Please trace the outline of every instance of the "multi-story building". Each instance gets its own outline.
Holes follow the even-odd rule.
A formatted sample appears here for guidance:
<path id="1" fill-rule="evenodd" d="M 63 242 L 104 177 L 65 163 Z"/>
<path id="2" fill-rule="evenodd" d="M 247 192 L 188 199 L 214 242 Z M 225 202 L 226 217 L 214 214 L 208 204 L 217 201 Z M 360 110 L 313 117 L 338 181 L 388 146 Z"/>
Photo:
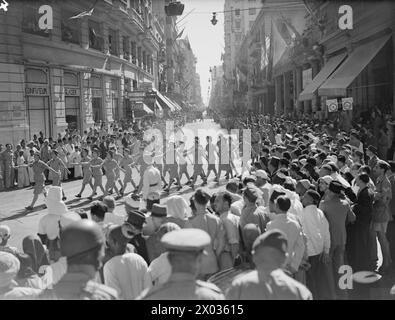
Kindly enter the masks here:
<path id="1" fill-rule="evenodd" d="M 99 121 L 110 122 L 121 119 L 128 114 L 133 103 L 130 99 L 130 92 L 144 88 L 155 87 L 158 70 L 158 51 L 162 36 L 156 29 L 158 24 L 152 14 L 152 4 L 150 0 L 119 0 L 85 1 L 50 1 L 53 14 L 53 29 L 41 30 L 38 23 L 40 17 L 39 6 L 49 4 L 45 1 L 13 1 L 7 13 L 0 13 L 0 142 L 17 142 L 21 139 L 30 139 L 41 131 L 46 137 L 55 136 L 66 128 L 84 129 Z M 94 4 L 93 13 L 80 17 L 72 18 L 79 14 L 90 10 Z"/>
<path id="2" fill-rule="evenodd" d="M 341 1 L 307 1 L 306 3 L 309 8 L 309 26 L 308 31 L 318 33 L 316 46 L 323 52 L 323 60 L 322 69 L 314 76 L 310 85 L 306 87 L 299 96 L 300 101 L 313 104 L 313 110 L 323 117 L 334 117 L 338 116 L 341 121 L 350 124 L 352 116 L 363 116 L 368 119 L 373 108 L 378 107 L 382 113 L 392 113 L 395 117 L 395 3 L 391 1 L 370 2 L 362 1 L 354 1 L 349 3 L 352 9 L 353 23 L 352 29 L 342 30 L 339 26 L 339 6 L 346 4 Z M 327 113 L 326 99 L 336 99 L 341 106 L 343 98 L 353 98 L 353 110 Z"/>
<path id="3" fill-rule="evenodd" d="M 178 86 L 179 90 L 177 93 L 185 105 L 201 107 L 202 103 L 200 80 L 199 76 L 196 72 L 196 67 L 197 59 L 194 54 L 191 47 L 188 37 L 184 39 L 177 40 L 177 45 L 179 49 L 177 59 L 177 65 L 176 82 Z"/>
<path id="4" fill-rule="evenodd" d="M 211 72 L 211 80 L 210 78 L 211 86 L 209 102 L 209 109 L 216 110 L 221 110 L 222 106 L 223 92 L 223 67 L 222 65 L 218 65 L 210 68 Z"/>
<path id="5" fill-rule="evenodd" d="M 311 116 L 322 119 L 327 118 L 339 119 L 345 129 L 350 128 L 352 118 L 361 116 L 368 119 L 373 108 L 378 107 L 382 113 L 391 113 L 395 116 L 395 49 L 394 31 L 395 27 L 395 4 L 389 1 L 374 3 L 362 1 L 355 1 L 351 3 L 353 22 L 352 28 L 343 30 L 339 25 L 339 8 L 346 3 L 342 1 L 330 1 L 266 0 L 261 11 L 247 36 L 243 40 L 242 47 L 237 57 L 237 89 L 233 91 L 240 96 L 239 101 L 246 101 L 247 107 L 258 112 L 298 117 Z M 338 112 L 329 112 L 326 100 L 337 100 Z M 352 98 L 353 110 L 344 110 L 342 98 Z M 247 89 L 243 84 L 246 77 Z"/>
<path id="6" fill-rule="evenodd" d="M 225 98 L 225 103 L 228 105 L 233 105 L 233 87 L 235 84 L 235 71 L 236 57 L 241 45 L 243 37 L 244 37 L 252 26 L 262 6 L 261 0 L 225 0 L 224 11 L 224 25 L 225 47 L 223 69 L 224 67 L 224 78 L 226 90 L 228 93 Z"/>

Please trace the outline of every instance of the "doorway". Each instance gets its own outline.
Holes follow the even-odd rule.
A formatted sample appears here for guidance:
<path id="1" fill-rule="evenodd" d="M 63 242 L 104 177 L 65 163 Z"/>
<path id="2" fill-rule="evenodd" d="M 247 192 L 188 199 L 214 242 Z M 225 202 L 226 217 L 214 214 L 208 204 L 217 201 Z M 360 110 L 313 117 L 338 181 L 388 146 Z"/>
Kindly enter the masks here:
<path id="1" fill-rule="evenodd" d="M 102 113 L 101 111 L 102 99 L 100 98 L 92 98 L 92 109 L 94 122 L 97 123 L 101 120 L 103 121 Z"/>

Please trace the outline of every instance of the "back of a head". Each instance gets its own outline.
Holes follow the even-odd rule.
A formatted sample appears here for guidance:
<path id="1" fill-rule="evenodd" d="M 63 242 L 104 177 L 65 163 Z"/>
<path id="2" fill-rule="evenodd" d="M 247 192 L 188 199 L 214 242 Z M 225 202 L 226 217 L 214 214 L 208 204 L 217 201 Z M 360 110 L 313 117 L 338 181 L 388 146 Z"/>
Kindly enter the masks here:
<path id="1" fill-rule="evenodd" d="M 8 288 L 13 282 L 13 281 L 16 277 L 20 269 L 20 263 L 17 257 L 11 253 L 5 252 L 0 251 L 0 289 L 5 288 L 9 289 Z"/>
<path id="2" fill-rule="evenodd" d="M 103 204 L 107 206 L 107 208 L 111 210 L 115 209 L 115 204 L 116 206 L 115 199 L 111 196 L 105 196 L 103 199 Z"/>
<path id="3" fill-rule="evenodd" d="M 198 204 L 203 205 L 207 205 L 210 199 L 211 198 L 209 194 L 202 189 L 197 189 L 194 195 L 194 199 Z"/>
<path id="4" fill-rule="evenodd" d="M 283 211 L 281 212 L 286 212 L 290 209 L 291 205 L 291 200 L 286 196 L 279 196 L 276 200 L 275 202 L 279 210 Z"/>
<path id="5" fill-rule="evenodd" d="M 63 230 L 60 240 L 61 255 L 68 258 L 68 264 L 81 264 L 85 262 L 84 258 L 91 253 L 94 253 L 100 251 L 104 243 L 104 237 L 102 230 L 98 224 L 90 220 L 83 219 L 72 223 Z"/>
<path id="6" fill-rule="evenodd" d="M 107 206 L 102 202 L 100 201 L 94 201 L 91 206 L 90 209 L 91 214 L 92 218 L 94 216 L 98 218 L 99 220 L 103 220 L 105 216 L 105 214 L 108 210 Z"/>

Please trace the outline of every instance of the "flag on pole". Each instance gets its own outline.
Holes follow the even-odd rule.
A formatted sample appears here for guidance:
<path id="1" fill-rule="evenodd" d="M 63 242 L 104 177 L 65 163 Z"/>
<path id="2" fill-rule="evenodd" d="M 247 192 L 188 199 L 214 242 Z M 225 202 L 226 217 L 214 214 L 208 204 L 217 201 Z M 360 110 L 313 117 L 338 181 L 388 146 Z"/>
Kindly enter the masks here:
<path id="1" fill-rule="evenodd" d="M 272 79 L 273 60 L 274 47 L 273 28 L 273 22 L 271 19 L 271 25 L 270 38 L 270 42 L 268 58 L 268 62 L 267 73 L 266 77 L 267 81 L 271 81 Z"/>
<path id="2" fill-rule="evenodd" d="M 86 16 L 91 16 L 93 13 L 94 9 L 96 5 L 99 1 L 100 0 L 96 0 L 92 7 L 89 10 L 85 11 L 82 12 L 76 15 L 69 18 L 69 20 L 78 19 L 82 18 Z"/>

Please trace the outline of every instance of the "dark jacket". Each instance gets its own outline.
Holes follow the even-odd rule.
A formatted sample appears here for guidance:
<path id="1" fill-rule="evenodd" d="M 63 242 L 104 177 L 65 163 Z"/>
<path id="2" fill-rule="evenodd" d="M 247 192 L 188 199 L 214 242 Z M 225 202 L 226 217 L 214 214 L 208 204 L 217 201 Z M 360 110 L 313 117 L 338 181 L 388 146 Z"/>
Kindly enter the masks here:
<path id="1" fill-rule="evenodd" d="M 366 187 L 358 193 L 356 203 L 353 208 L 353 210 L 356 216 L 356 223 L 361 223 L 370 224 L 370 223 L 372 219 L 372 215 L 374 196 L 373 192 L 367 187 Z"/>

